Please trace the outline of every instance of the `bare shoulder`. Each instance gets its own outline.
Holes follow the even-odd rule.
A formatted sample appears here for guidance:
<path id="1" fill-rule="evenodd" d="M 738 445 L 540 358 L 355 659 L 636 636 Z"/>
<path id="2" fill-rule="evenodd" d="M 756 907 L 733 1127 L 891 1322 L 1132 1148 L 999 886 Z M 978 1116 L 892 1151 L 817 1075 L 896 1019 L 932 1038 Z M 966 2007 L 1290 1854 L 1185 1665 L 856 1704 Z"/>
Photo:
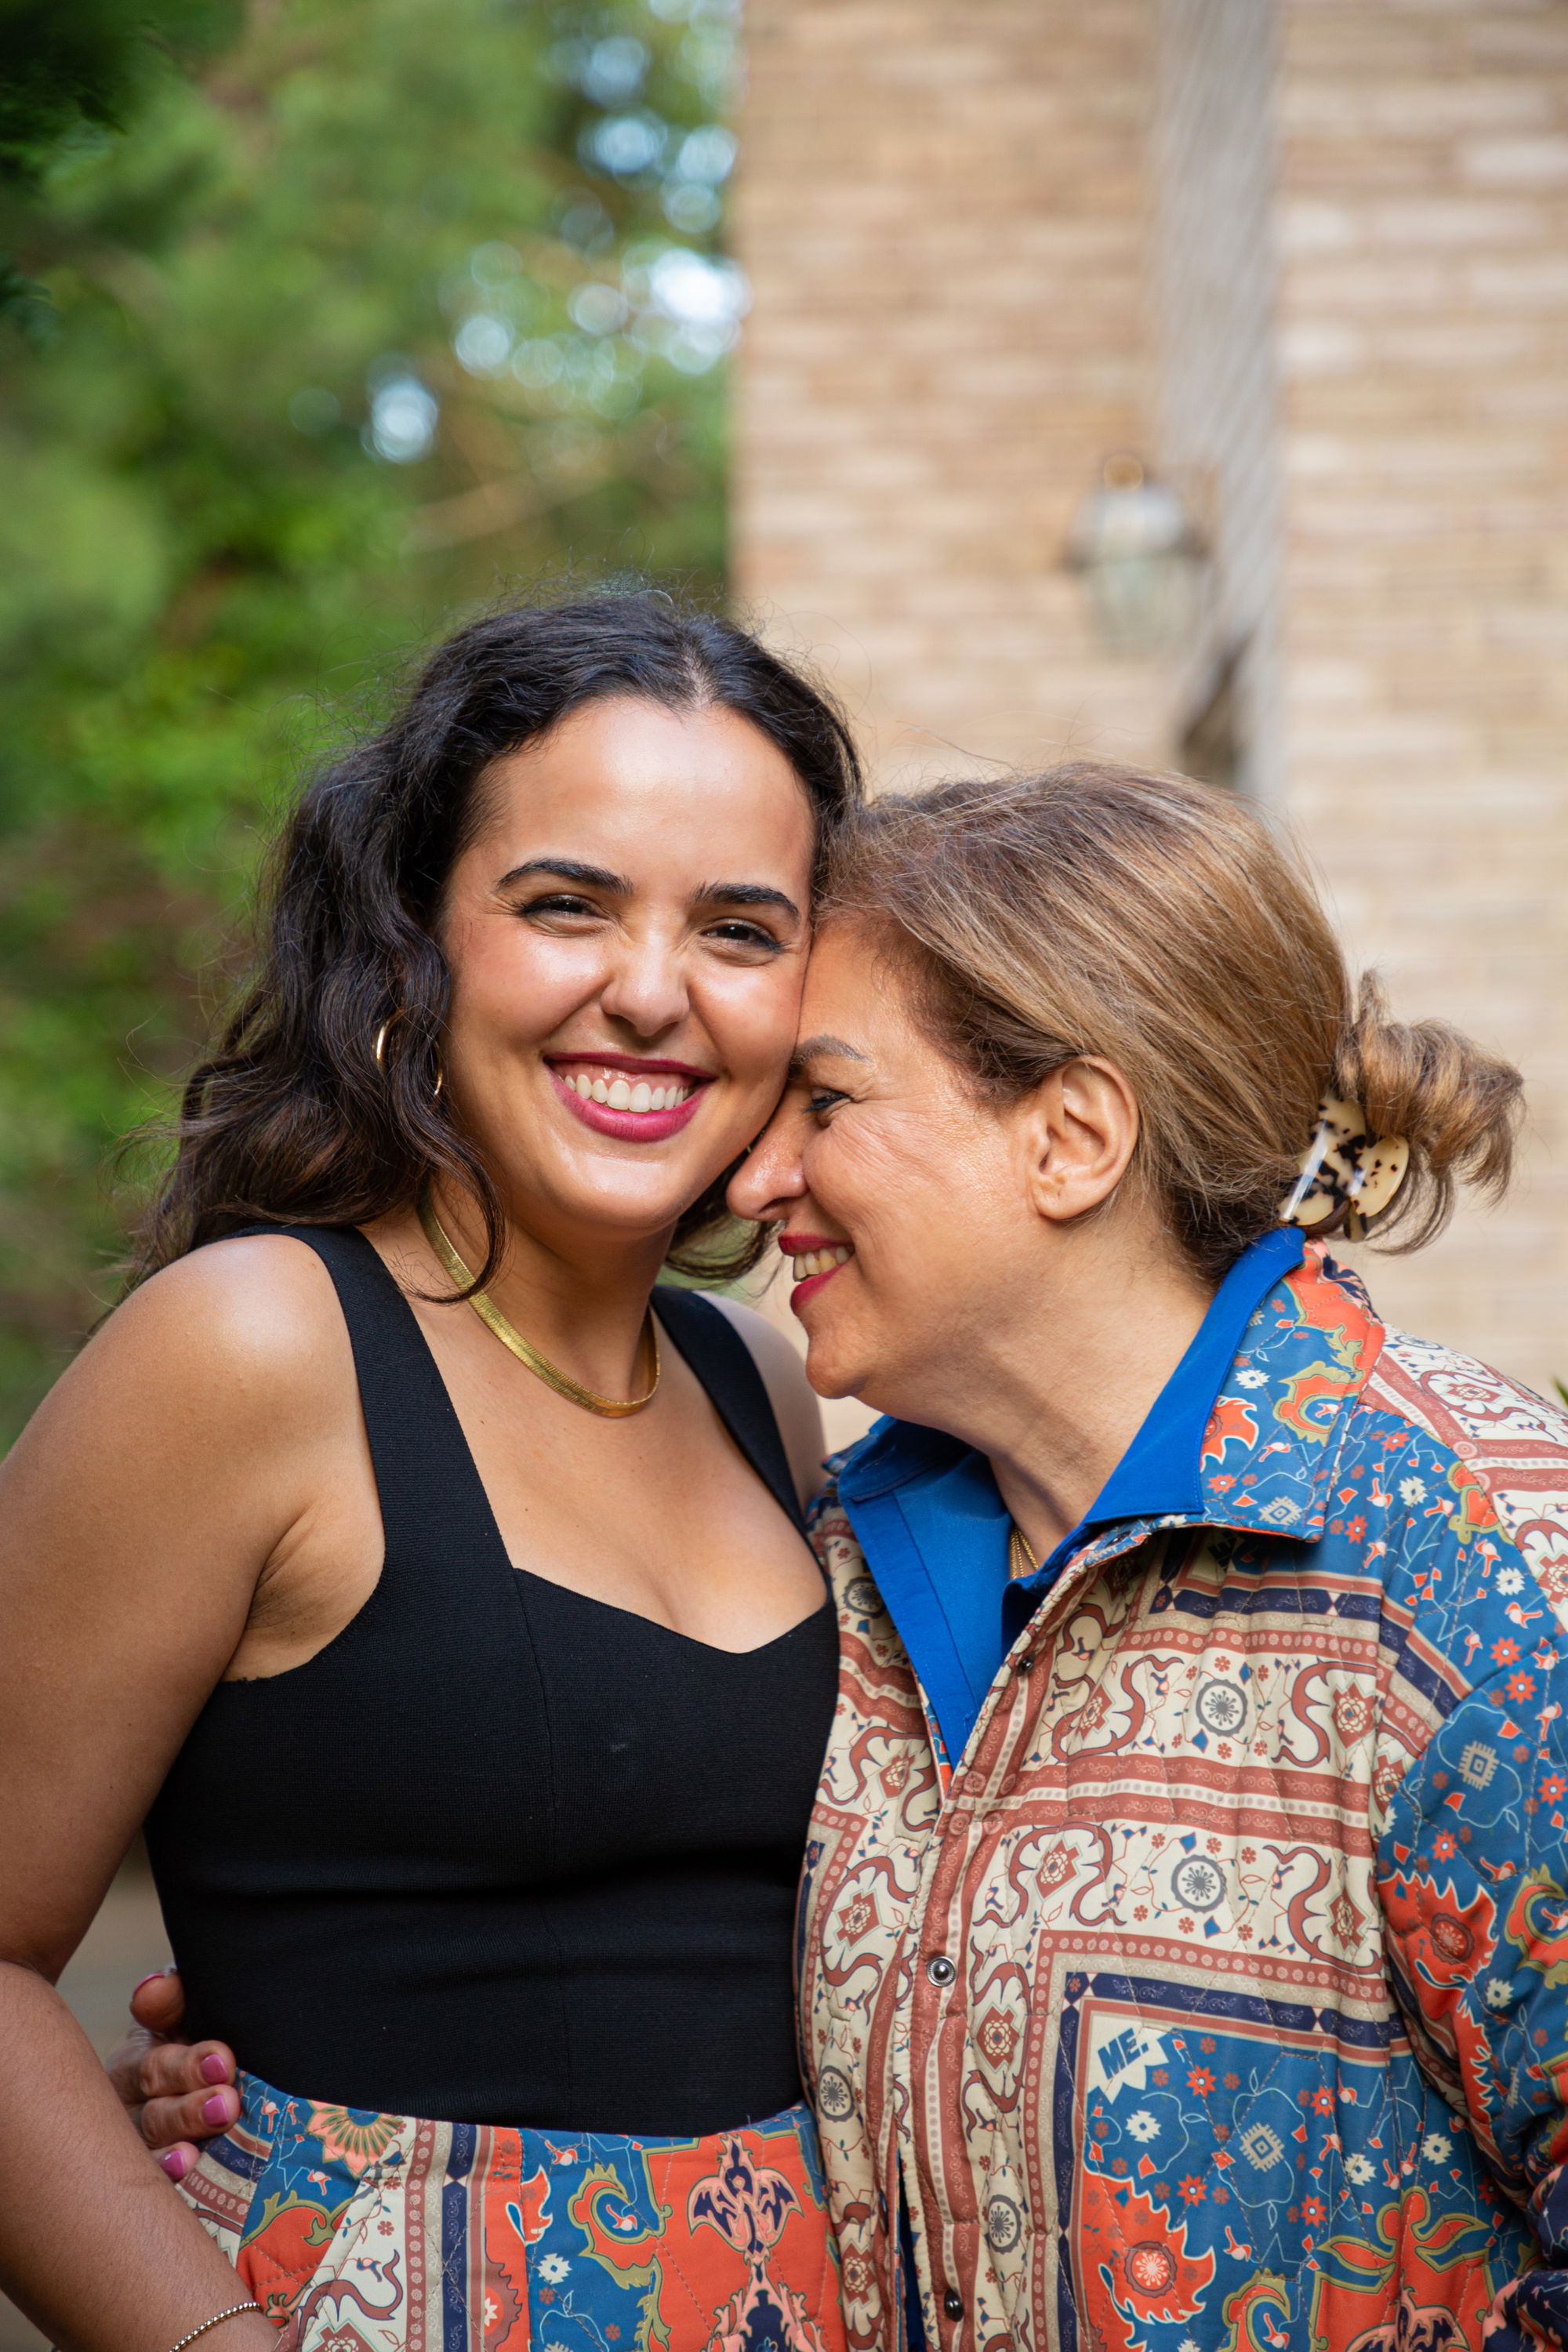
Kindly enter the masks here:
<path id="1" fill-rule="evenodd" d="M 102 1323 L 46 1400 L 22 1444 L 89 1417 L 100 1437 L 116 1428 L 156 1427 L 168 1440 L 201 1443 L 204 1432 L 216 1437 L 243 1422 L 257 1437 L 278 1433 L 289 1422 L 308 1426 L 342 1391 L 346 1367 L 352 1379 L 352 1354 L 330 1276 L 313 1251 L 287 1236 L 260 1235 L 213 1243 L 160 1270 L 133 1291 Z"/>
<path id="2" fill-rule="evenodd" d="M 711 1303 L 722 1312 L 744 1341 L 768 1391 L 803 1506 L 823 1484 L 822 1463 L 826 1448 L 818 1398 L 807 1381 L 800 1354 L 783 1332 L 759 1311 L 736 1301 L 715 1295 Z"/>

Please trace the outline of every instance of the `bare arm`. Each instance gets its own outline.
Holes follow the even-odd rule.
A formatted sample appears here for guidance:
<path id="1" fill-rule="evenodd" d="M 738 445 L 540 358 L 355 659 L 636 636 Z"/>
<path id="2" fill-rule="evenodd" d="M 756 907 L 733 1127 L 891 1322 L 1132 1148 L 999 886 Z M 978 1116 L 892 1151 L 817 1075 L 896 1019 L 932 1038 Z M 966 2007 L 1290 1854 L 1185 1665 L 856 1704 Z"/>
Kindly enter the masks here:
<path id="1" fill-rule="evenodd" d="M 802 1359 L 785 1336 L 757 1310 L 717 1296 L 711 1302 L 722 1311 L 745 1342 L 767 1390 L 803 1508 L 824 1486 L 822 1466 L 826 1447 L 819 1401 L 805 1377 Z"/>
<path id="2" fill-rule="evenodd" d="M 282 1242 L 226 1244 L 166 1271 L 123 1307 L 58 1385 L 0 1472 L 0 2281 L 67 2352 L 163 2352 L 198 2323 L 246 2297 L 234 2271 L 161 2174 L 54 1987 L 191 1723 L 241 1643 L 259 1580 L 308 1509 L 334 1390 L 331 1329 L 310 1255 Z M 214 2332 L 215 2352 L 258 2352 L 276 2342 L 271 2326 L 251 2313 Z"/>

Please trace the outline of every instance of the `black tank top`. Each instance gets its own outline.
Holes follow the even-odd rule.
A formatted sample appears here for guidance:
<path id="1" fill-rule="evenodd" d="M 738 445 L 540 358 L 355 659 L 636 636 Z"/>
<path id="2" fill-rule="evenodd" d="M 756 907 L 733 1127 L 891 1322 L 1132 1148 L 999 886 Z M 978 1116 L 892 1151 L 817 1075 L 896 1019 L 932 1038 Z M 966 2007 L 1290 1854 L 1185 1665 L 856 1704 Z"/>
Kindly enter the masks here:
<path id="1" fill-rule="evenodd" d="M 172 1948 L 185 1983 L 188 2032 L 228 2041 L 243 2066 L 286 2092 L 337 2104 L 446 2120 L 648 2135 L 700 2135 L 774 2114 L 801 2097 L 793 2015 L 792 1934 L 796 1882 L 834 1702 L 837 1639 L 829 1604 L 761 1650 L 730 1654 L 511 1566 L 438 1370 L 413 1313 L 371 1244 L 355 1230 L 290 1227 L 328 1265 L 348 1325 L 384 1520 L 385 1559 L 376 1588 L 350 1623 L 307 1664 L 271 1677 L 219 1685 L 174 1760 L 146 1829 Z M 661 1288 L 655 1308 L 742 1451 L 797 1526 L 800 1517 L 767 1393 L 734 1327 L 705 1298 Z M 605 1528 L 605 1542 L 635 1543 L 636 1529 Z"/>

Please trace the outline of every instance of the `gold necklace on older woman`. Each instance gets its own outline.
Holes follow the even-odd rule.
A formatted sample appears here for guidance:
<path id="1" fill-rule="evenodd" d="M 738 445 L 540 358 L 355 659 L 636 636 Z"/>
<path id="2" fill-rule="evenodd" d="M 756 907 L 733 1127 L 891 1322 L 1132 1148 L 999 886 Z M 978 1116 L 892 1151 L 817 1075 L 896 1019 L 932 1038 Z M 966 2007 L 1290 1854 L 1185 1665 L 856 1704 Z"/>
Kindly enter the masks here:
<path id="1" fill-rule="evenodd" d="M 605 1418 L 624 1418 L 639 1412 L 651 1403 L 660 1385 L 661 1367 L 657 1331 L 650 1311 L 647 1327 L 652 1357 L 652 1381 L 643 1395 L 626 1400 L 608 1399 L 588 1389 L 556 1366 L 518 1331 L 483 1290 L 470 1291 L 467 1302 L 494 1336 L 542 1381 L 578 1407 Z M 419 1216 L 425 1234 L 449 1279 L 466 1290 L 473 1276 L 439 1223 L 428 1196 L 419 1204 Z"/>
<path id="2" fill-rule="evenodd" d="M 1034 1574 L 1039 1564 L 1019 1526 L 1015 1520 L 1011 1526 L 1009 1539 L 1009 1575 L 1012 1581 Z"/>

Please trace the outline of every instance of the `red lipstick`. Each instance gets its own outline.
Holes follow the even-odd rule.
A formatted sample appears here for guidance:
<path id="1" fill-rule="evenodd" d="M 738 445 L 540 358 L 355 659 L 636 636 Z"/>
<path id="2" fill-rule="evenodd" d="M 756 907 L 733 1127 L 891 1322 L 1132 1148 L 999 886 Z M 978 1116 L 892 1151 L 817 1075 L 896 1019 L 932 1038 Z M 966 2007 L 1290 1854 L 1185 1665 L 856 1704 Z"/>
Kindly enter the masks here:
<path id="1" fill-rule="evenodd" d="M 704 1087 L 697 1084 L 683 1101 L 659 1111 L 635 1112 L 600 1104 L 577 1093 L 561 1075 L 555 1062 L 615 1069 L 631 1078 L 648 1078 L 656 1076 L 682 1077 L 710 1082 L 712 1075 L 676 1062 L 587 1054 L 558 1056 L 547 1063 L 553 1088 L 558 1097 L 585 1127 L 615 1139 L 636 1143 L 659 1143 L 679 1133 L 695 1118 Z"/>

